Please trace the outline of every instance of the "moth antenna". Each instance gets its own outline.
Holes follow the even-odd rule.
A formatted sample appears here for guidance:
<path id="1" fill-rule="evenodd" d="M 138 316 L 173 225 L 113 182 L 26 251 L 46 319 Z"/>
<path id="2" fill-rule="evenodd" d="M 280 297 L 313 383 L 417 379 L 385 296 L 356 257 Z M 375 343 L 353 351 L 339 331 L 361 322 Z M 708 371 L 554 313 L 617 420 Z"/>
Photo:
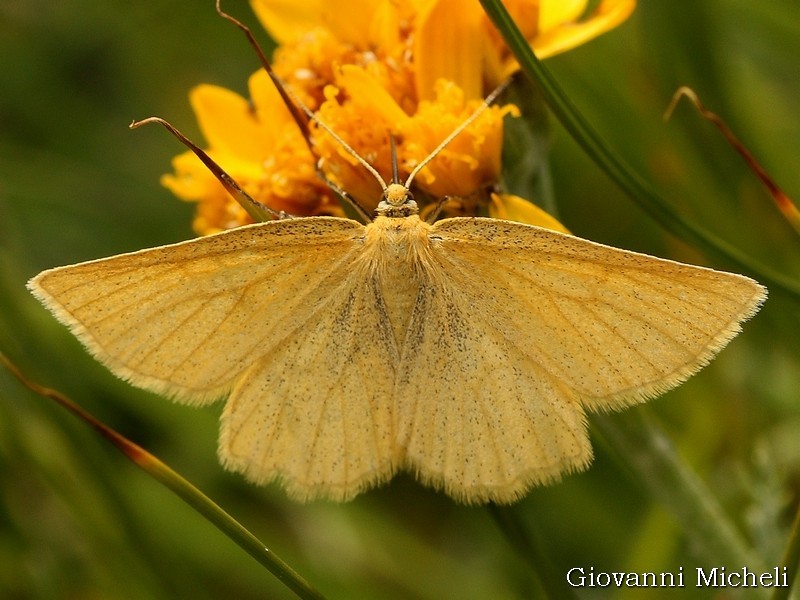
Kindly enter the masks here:
<path id="1" fill-rule="evenodd" d="M 392 184 L 399 184 L 399 170 L 395 140 L 393 135 L 390 135 L 390 149 L 391 153 L 392 173 Z"/>
<path id="2" fill-rule="evenodd" d="M 377 170 L 362 157 L 341 137 L 328 125 L 313 113 L 297 95 L 289 87 L 285 87 L 287 94 L 306 115 L 328 134 L 344 149 L 374 176 L 384 190 L 388 186 Z"/>
<path id="3" fill-rule="evenodd" d="M 413 180 L 421 170 L 461 133 L 479 117 L 510 84 L 512 78 L 508 78 L 499 85 L 486 97 L 481 105 L 464 121 L 449 134 L 435 149 L 412 170 L 405 183 L 405 188 L 409 189 Z"/>
<path id="4" fill-rule="evenodd" d="M 284 84 L 278 77 L 274 76 L 273 80 L 286 94 L 301 111 L 327 133 L 344 149 L 375 177 L 384 192 L 388 186 L 376 169 L 363 158 L 342 138 L 329 126 L 315 115 L 307 105 L 296 95 L 292 89 Z M 367 222 L 373 220 L 368 212 L 351 196 L 328 178 L 321 169 L 317 160 L 314 166 L 317 174 L 327 185 L 352 205 Z M 310 137 L 306 139 L 313 156 L 319 158 L 310 143 Z"/>
<path id="5" fill-rule="evenodd" d="M 386 189 L 386 184 L 375 169 L 359 155 L 340 137 L 328 126 L 318 118 L 292 90 L 277 75 L 272 69 L 271 64 L 263 50 L 249 28 L 236 18 L 224 12 L 221 8 L 221 0 L 216 0 L 216 9 L 219 16 L 229 21 L 242 31 L 255 51 L 262 66 L 272 81 L 296 123 L 312 156 L 316 159 L 314 166 L 316 174 L 330 188 L 350 204 L 367 223 L 372 220 L 370 214 L 351 196 L 328 178 L 321 169 L 319 165 L 319 157 L 311 143 L 310 130 L 308 125 L 309 121 L 313 121 L 336 140 L 340 145 L 371 173 L 376 177 L 382 188 Z"/>
<path id="6" fill-rule="evenodd" d="M 216 0 L 216 10 L 219 16 L 229 21 L 243 32 L 257 55 L 261 64 L 274 84 L 277 90 L 303 135 L 305 141 L 314 156 L 315 156 L 310 140 L 308 121 L 303 112 L 299 110 L 288 93 L 283 83 L 273 71 L 271 65 L 259 43 L 251 32 L 250 28 L 234 17 L 225 12 L 221 8 L 221 0 Z"/>
<path id="7" fill-rule="evenodd" d="M 134 129 L 146 124 L 157 123 L 163 126 L 194 153 L 221 183 L 225 189 L 245 210 L 257 223 L 275 219 L 293 218 L 283 211 L 276 211 L 254 199 L 248 194 L 204 151 L 197 146 L 166 120 L 158 117 L 150 117 L 145 119 L 132 122 L 129 127 Z"/>

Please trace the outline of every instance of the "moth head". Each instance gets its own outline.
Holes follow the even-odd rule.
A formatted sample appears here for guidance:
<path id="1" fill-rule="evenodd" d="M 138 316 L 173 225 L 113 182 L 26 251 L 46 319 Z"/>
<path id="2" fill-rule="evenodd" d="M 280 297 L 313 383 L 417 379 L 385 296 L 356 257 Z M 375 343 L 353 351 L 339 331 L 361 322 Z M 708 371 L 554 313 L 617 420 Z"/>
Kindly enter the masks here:
<path id="1" fill-rule="evenodd" d="M 377 215 L 382 216 L 399 218 L 411 216 L 418 213 L 418 207 L 410 191 L 405 185 L 394 182 L 384 188 L 383 199 L 378 205 L 375 211 Z"/>

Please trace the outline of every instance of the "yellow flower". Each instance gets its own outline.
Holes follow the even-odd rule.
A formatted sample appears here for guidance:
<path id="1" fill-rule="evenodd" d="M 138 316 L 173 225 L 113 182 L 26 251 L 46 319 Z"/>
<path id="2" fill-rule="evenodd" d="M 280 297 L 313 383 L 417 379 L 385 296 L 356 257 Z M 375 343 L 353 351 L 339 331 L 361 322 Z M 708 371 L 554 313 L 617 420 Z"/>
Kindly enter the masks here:
<path id="1" fill-rule="evenodd" d="M 630 16 L 636 5 L 636 0 L 602 0 L 588 13 L 589 0 L 505 0 L 504 5 L 537 55 L 541 59 L 550 57 L 576 47 L 618 26 Z M 500 35 L 492 25 L 488 25 L 491 51 L 487 60 L 492 77 L 502 79 L 518 69 L 518 65 L 511 55 Z"/>
<path id="2" fill-rule="evenodd" d="M 335 194 L 315 175 L 313 158 L 298 128 L 265 71 L 258 71 L 249 79 L 252 104 L 233 92 L 217 86 L 201 85 L 192 90 L 190 99 L 204 136 L 210 145 L 209 154 L 236 182 L 256 200 L 275 210 L 295 214 L 342 214 Z M 252 222 L 246 212 L 227 193 L 203 164 L 190 151 L 173 158 L 174 175 L 164 175 L 161 182 L 181 199 L 201 202 L 193 227 L 198 233 L 207 234 Z"/>
<path id="3" fill-rule="evenodd" d="M 401 181 L 480 105 L 480 100 L 465 101 L 463 93 L 455 84 L 442 79 L 437 83 L 435 100 L 420 102 L 414 115 L 407 115 L 381 85 L 362 68 L 345 64 L 338 74 L 336 87 L 330 86 L 327 91 L 328 98 L 319 111 L 320 118 L 381 173 L 391 174 L 391 163 L 389 133 L 397 140 Z M 502 118 L 514 108 L 493 106 L 484 112 L 476 122 L 436 156 L 417 176 L 415 192 L 418 202 L 448 196 L 471 197 L 496 183 L 499 177 L 502 145 Z M 339 143 L 323 132 L 316 131 L 313 136 L 315 148 L 322 158 L 326 170 L 339 186 L 347 190 L 365 209 L 372 210 L 380 199 L 381 189 L 374 179 Z M 346 96 L 348 102 L 339 102 L 339 96 Z"/>
<path id="4" fill-rule="evenodd" d="M 481 115 L 479 119 L 457 137 L 434 158 L 418 177 L 418 185 L 432 198 L 451 196 L 467 198 L 496 183 L 500 175 L 503 127 L 503 115 L 509 114 L 519 115 L 514 106 L 499 107 L 493 105 Z M 467 102 L 462 89 L 448 80 L 439 79 L 434 86 L 434 99 L 420 102 L 417 112 L 402 128 L 401 133 L 406 140 L 401 157 L 409 171 L 434 150 L 441 142 L 479 107 L 481 101 L 475 100 Z"/>
<path id="5" fill-rule="evenodd" d="M 482 98 L 514 68 L 513 61 L 477 2 L 458 0 L 346 0 L 335 5 L 321 0 L 251 0 L 254 11 L 279 45 L 274 55 L 273 68 L 306 105 L 388 180 L 391 176 L 390 135 L 396 141 L 402 179 L 480 104 Z M 211 155 L 252 197 L 274 209 L 297 215 L 343 214 L 334 193 L 315 175 L 315 159 L 263 70 L 250 77 L 250 102 L 227 90 L 203 84 L 191 92 L 191 101 Z M 490 107 L 417 175 L 413 189 L 419 203 L 433 203 L 446 196 L 459 198 L 452 204 L 465 214 L 484 213 L 552 225 L 537 212 L 520 206 L 516 197 L 495 194 L 500 175 L 504 115 L 517 113 L 514 107 Z M 588 0 L 517 0 L 506 3 L 534 48 L 544 57 L 584 42 L 621 22 L 633 8 L 635 0 L 603 0 L 589 16 L 583 16 Z M 163 177 L 163 183 L 182 199 L 200 202 L 194 229 L 204 234 L 245 224 L 250 219 L 190 152 L 173 159 L 174 174 Z M 348 193 L 368 212 L 380 201 L 380 185 L 329 134 L 312 124 L 310 141 L 324 174 Z"/>
<path id="6" fill-rule="evenodd" d="M 271 36 L 282 45 L 293 45 L 315 28 L 322 27 L 343 43 L 381 60 L 381 55 L 397 59 L 402 53 L 410 52 L 416 65 L 423 67 L 414 69 L 415 90 L 419 99 L 432 98 L 435 81 L 443 77 L 462 87 L 467 98 L 479 98 L 495 86 L 517 67 L 498 32 L 486 17 L 478 3 L 461 0 L 347 0 L 333 5 L 323 0 L 308 0 L 293 2 L 286 0 L 251 0 L 251 6 Z M 617 26 L 627 19 L 636 7 L 636 0 L 602 0 L 588 13 L 590 0 L 506 0 L 504 4 L 539 58 L 547 58 L 585 43 Z"/>
<path id="7" fill-rule="evenodd" d="M 495 218 L 522 222 L 568 234 L 572 233 L 567 228 L 551 215 L 534 204 L 518 196 L 506 194 L 492 194 L 488 209 L 489 216 Z"/>

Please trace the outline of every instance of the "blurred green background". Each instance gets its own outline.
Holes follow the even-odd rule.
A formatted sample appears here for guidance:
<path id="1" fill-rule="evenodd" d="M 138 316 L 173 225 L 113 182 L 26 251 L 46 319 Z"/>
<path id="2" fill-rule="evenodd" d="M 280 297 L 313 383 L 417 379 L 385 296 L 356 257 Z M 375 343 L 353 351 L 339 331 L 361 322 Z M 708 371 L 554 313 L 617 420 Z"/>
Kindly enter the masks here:
<path id="1" fill-rule="evenodd" d="M 201 140 L 186 98 L 189 88 L 204 81 L 244 92 L 257 60 L 239 32 L 215 15 L 212 2 L 161 0 L 53 3 L 42 0 L 0 3 L 0 349 L 36 381 L 58 389 L 187 476 L 330 598 L 533 598 L 541 594 L 527 556 L 513 548 L 488 509 L 459 506 L 404 476 L 347 504 L 294 504 L 276 487 L 255 488 L 221 469 L 215 456 L 219 405 L 202 411 L 176 405 L 115 380 L 25 291 L 25 281 L 43 269 L 190 238 L 191 207 L 174 199 L 157 181 L 181 147 L 159 127 L 128 131 L 130 120 L 156 114 L 169 119 L 194 140 Z M 645 1 L 621 28 L 546 63 L 568 93 L 615 149 L 636 167 L 682 214 L 790 277 L 800 275 L 800 246 L 796 233 L 778 216 L 768 195 L 716 132 L 683 102 L 666 125 L 660 118 L 677 86 L 691 85 L 709 108 L 723 116 L 788 193 L 799 198 L 800 3 L 795 0 L 698 0 L 694 2 Z M 0 598 L 292 598 L 292 594 L 226 537 L 63 410 L 22 388 L 6 371 L 0 371 Z M 712 364 L 681 387 L 635 410 L 656 421 L 747 543 L 768 567 L 778 564 L 800 490 L 800 323 L 797 300 L 773 289 L 765 308 Z M 648 469 L 635 470 L 637 448 L 627 457 L 593 426 L 596 460 L 591 469 L 552 487 L 535 489 L 506 514 L 525 527 L 559 575 L 576 566 L 605 571 L 663 571 L 685 566 L 689 583 L 695 566 L 719 564 L 703 548 L 696 529 L 677 518 L 670 493 L 648 484 Z M 666 234 L 627 199 L 553 122 L 551 163 L 553 188 L 562 221 L 578 235 L 620 247 L 723 269 L 733 267 Z M 575 590 L 585 598 L 710 598 L 709 590 Z M 245 2 L 231 0 L 226 7 L 260 31 Z M 607 418 L 624 429 L 637 418 L 614 414 Z"/>

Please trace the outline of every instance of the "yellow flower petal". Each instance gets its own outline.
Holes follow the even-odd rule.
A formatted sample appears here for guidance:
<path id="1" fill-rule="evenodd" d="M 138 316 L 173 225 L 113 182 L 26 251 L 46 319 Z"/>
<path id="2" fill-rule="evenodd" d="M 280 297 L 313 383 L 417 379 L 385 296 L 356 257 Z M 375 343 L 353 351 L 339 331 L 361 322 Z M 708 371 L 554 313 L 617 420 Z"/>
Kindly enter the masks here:
<path id="1" fill-rule="evenodd" d="M 504 115 L 516 109 L 510 106 L 502 107 L 492 106 L 436 156 L 420 173 L 417 180 L 419 187 L 432 197 L 456 196 L 466 198 L 474 195 L 499 179 Z M 420 102 L 417 113 L 409 120 L 401 131 L 403 143 L 400 149 L 400 155 L 406 171 L 411 170 L 432 151 L 480 105 L 478 101 L 465 102 L 464 93 L 452 82 L 442 79 L 435 86 L 436 100 Z"/>
<path id="2" fill-rule="evenodd" d="M 218 151 L 257 160 L 263 156 L 263 139 L 251 106 L 244 98 L 226 88 L 206 84 L 195 87 L 190 93 L 190 101 L 204 136 L 211 148 Z"/>
<path id="3" fill-rule="evenodd" d="M 586 42 L 616 27 L 628 18 L 635 8 L 636 0 L 602 0 L 593 12 L 584 19 L 577 21 L 565 21 L 560 24 L 552 23 L 550 28 L 542 30 L 536 39 L 530 41 L 539 58 L 549 57 L 573 48 Z"/>
<path id="4" fill-rule="evenodd" d="M 506 8 L 539 58 L 546 58 L 583 44 L 617 26 L 630 16 L 636 5 L 636 0 L 601 0 L 590 14 L 584 15 L 588 2 L 584 0 L 505 0 Z M 519 69 L 499 33 L 487 17 L 484 24 L 488 46 L 484 55 L 484 67 L 487 71 L 487 80 L 496 84 Z"/>
<path id="5" fill-rule="evenodd" d="M 409 12 L 408 3 L 399 3 L 388 1 L 377 2 L 368 33 L 369 46 L 388 49 L 400 45 L 402 41 L 401 31 L 408 28 L 405 25 L 412 16 Z"/>
<path id="6" fill-rule="evenodd" d="M 320 25 L 323 8 L 327 3 L 322 0 L 251 0 L 250 5 L 263 26 L 274 40 L 280 44 L 292 43 L 304 35 L 310 30 Z"/>
<path id="7" fill-rule="evenodd" d="M 374 0 L 339 0 L 338 2 L 322 1 L 323 7 L 321 14 L 321 19 L 323 26 L 330 30 L 340 40 L 356 47 L 365 47 L 365 34 L 371 31 L 376 8 L 381 3 Z"/>
<path id="8" fill-rule="evenodd" d="M 325 91 L 327 99 L 318 112 L 320 119 L 341 137 L 361 157 L 377 170 L 387 182 L 391 176 L 391 164 L 389 134 L 397 132 L 396 124 L 408 118 L 375 79 L 361 68 L 350 65 L 338 78 L 343 87 L 328 86 Z M 326 174 L 357 201 L 366 210 L 372 210 L 380 200 L 382 191 L 378 182 L 360 163 L 326 132 L 316 127 L 313 131 L 314 146 Z M 344 85 L 352 86 L 345 90 Z"/>
<path id="9" fill-rule="evenodd" d="M 224 196 L 220 193 L 219 195 L 205 200 L 199 204 L 192 225 L 194 230 L 201 235 L 208 235 L 235 228 L 252 222 L 251 218 L 240 204 L 231 202 L 226 192 Z"/>
<path id="10" fill-rule="evenodd" d="M 565 23 L 576 21 L 585 11 L 589 0 L 543 0 L 539 3 L 538 28 L 538 32 L 541 34 Z"/>
<path id="11" fill-rule="evenodd" d="M 506 194 L 492 194 L 488 210 L 490 217 L 520 222 L 545 228 L 563 233 L 570 234 L 570 231 L 555 218 L 534 204 L 520 197 Z"/>
<path id="12" fill-rule="evenodd" d="M 308 30 L 304 36 L 295 43 L 278 47 L 275 51 L 272 65 L 275 72 L 299 97 L 311 110 L 317 110 L 324 99 L 323 89 L 334 81 L 336 69 L 342 64 L 361 64 L 363 55 L 353 49 L 351 45 L 341 42 L 329 31 L 322 27 L 317 27 L 312 30 Z"/>
<path id="13" fill-rule="evenodd" d="M 190 150 L 172 158 L 172 164 L 175 174 L 166 174 L 161 177 L 161 183 L 181 199 L 189 201 L 201 199 L 216 190 L 218 183 L 211 173 Z"/>
<path id="14" fill-rule="evenodd" d="M 416 23 L 413 48 L 417 96 L 421 100 L 434 99 L 434 86 L 439 79 L 446 79 L 456 84 L 468 99 L 482 98 L 484 94 L 482 65 L 484 49 L 484 16 L 477 2 L 465 2 L 461 0 L 429 0 L 420 10 Z"/>
<path id="15" fill-rule="evenodd" d="M 248 86 L 252 105 L 249 109 L 254 115 L 258 123 L 265 131 L 270 132 L 264 138 L 259 145 L 262 151 L 262 157 L 265 144 L 272 146 L 277 142 L 278 133 L 289 124 L 297 130 L 297 126 L 290 112 L 269 76 L 264 69 L 260 69 L 249 77 Z"/>
<path id="16" fill-rule="evenodd" d="M 345 90 L 353 103 L 360 105 L 362 109 L 376 113 L 382 120 L 400 127 L 409 117 L 376 77 L 365 69 L 354 65 L 343 65 L 337 73 L 336 82 L 337 87 Z"/>
<path id="17" fill-rule="evenodd" d="M 190 150 L 173 158 L 172 163 L 175 173 L 162 176 L 161 183 L 179 198 L 186 201 L 200 202 L 193 224 L 193 228 L 200 234 L 205 235 L 236 227 L 252 221 L 241 206 L 233 200 L 210 172 Z M 221 156 L 215 153 L 211 153 L 213 159 L 220 164 L 238 183 L 258 177 L 258 173 L 253 163 L 243 162 L 232 156 Z"/>
<path id="18" fill-rule="evenodd" d="M 251 0 L 251 6 L 262 24 L 274 40 L 282 44 L 295 42 L 313 28 L 322 26 L 330 30 L 339 40 L 356 45 L 364 44 L 365 32 L 369 32 L 378 2 L 371 0 L 340 0 L 334 3 L 323 0 Z"/>

